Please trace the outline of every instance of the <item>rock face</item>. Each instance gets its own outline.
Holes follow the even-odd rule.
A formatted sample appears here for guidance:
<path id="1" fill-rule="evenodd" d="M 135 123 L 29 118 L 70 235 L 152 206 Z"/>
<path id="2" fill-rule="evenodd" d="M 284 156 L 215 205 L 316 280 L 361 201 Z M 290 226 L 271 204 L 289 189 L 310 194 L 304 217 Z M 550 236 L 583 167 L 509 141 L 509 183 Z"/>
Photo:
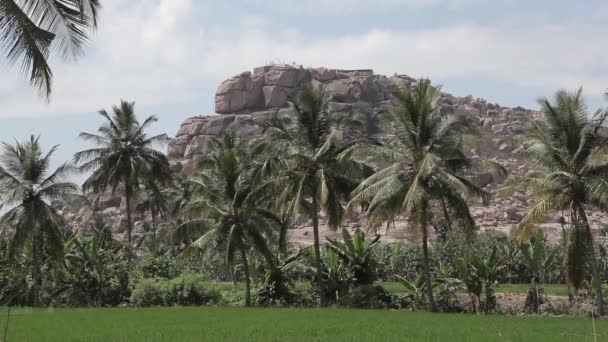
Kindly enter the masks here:
<path id="1" fill-rule="evenodd" d="M 169 147 L 168 154 L 172 164 L 187 174 L 194 173 L 196 156 L 205 152 L 210 137 L 220 134 L 229 127 L 248 133 L 254 132 L 262 121 L 274 115 L 292 115 L 288 101 L 291 96 L 296 97 L 305 85 L 309 84 L 323 91 L 329 99 L 329 110 L 361 117 L 372 123 L 370 127 L 377 126 L 379 113 L 394 105 L 394 92 L 415 85 L 417 80 L 406 75 L 383 76 L 374 74 L 372 70 L 347 70 L 320 68 L 305 68 L 286 65 L 273 65 L 256 68 L 252 72 L 244 72 L 225 81 L 219 85 L 215 98 L 215 110 L 218 115 L 198 116 L 187 119 L 181 126 L 174 141 Z M 518 135 L 526 132 L 531 122 L 542 118 L 542 113 L 519 107 L 509 108 L 470 96 L 458 97 L 444 93 L 440 101 L 440 112 L 444 114 L 465 115 L 478 125 L 490 141 L 469 151 L 469 155 L 491 159 L 503 165 L 513 177 L 524 176 L 530 169 L 519 154 L 514 142 Z M 472 204 L 471 212 L 482 230 L 497 230 L 509 234 L 521 219 L 531 199 L 527 194 L 516 194 L 511 197 L 494 199 L 486 206 Z M 472 181 L 492 191 L 503 179 L 491 173 L 475 176 Z M 561 227 L 556 217 L 548 218 L 543 227 L 558 237 Z M 608 224 L 608 217 L 598 212 L 590 212 L 596 229 Z M 396 226 L 405 226 L 406 220 L 401 220 Z M 302 234 L 308 232 L 305 228 L 293 234 Z M 304 241 L 309 238 L 305 234 L 300 238 Z"/>
<path id="2" fill-rule="evenodd" d="M 274 115 L 288 115 L 292 112 L 289 106 L 289 97 L 296 97 L 305 85 L 310 84 L 314 87 L 323 91 L 330 100 L 330 110 L 362 116 L 374 119 L 379 111 L 391 105 L 393 98 L 393 93 L 401 87 L 409 87 L 417 81 L 405 75 L 396 75 L 389 77 L 374 74 L 372 70 L 341 70 L 322 68 L 314 68 L 306 69 L 289 65 L 275 65 L 255 68 L 253 72 L 244 72 L 224 81 L 219 85 L 215 97 L 215 110 L 219 115 L 200 116 L 187 119 L 177 132 L 175 141 L 169 146 L 168 153 L 170 160 L 187 174 L 191 174 L 194 169 L 194 160 L 197 155 L 205 151 L 209 137 L 218 135 L 229 127 L 236 128 L 242 131 L 253 132 L 260 123 Z"/>

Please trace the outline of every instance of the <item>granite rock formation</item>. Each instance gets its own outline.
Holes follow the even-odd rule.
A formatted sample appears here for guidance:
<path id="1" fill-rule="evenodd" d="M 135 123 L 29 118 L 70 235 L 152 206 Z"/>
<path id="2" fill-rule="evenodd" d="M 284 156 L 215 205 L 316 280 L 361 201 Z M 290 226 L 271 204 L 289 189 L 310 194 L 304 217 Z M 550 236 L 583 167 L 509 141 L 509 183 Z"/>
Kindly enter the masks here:
<path id="1" fill-rule="evenodd" d="M 396 74 L 390 77 L 376 74 L 371 70 L 350 70 L 296 67 L 289 65 L 273 65 L 257 68 L 252 72 L 245 72 L 228 79 L 219 85 L 215 97 L 215 115 L 189 117 L 181 125 L 174 140 L 168 147 L 168 156 L 172 165 L 187 175 L 194 174 L 196 157 L 205 153 L 210 139 L 229 128 L 237 129 L 246 134 L 254 134 L 261 123 L 273 116 L 294 115 L 288 101 L 291 96 L 296 97 L 305 85 L 309 84 L 323 91 L 329 98 L 329 110 L 355 116 L 367 121 L 372 134 L 382 134 L 378 124 L 379 115 L 394 104 L 394 92 L 415 85 L 417 80 L 409 76 Z M 440 101 L 440 113 L 465 115 L 475 122 L 487 137 L 487 142 L 468 151 L 469 155 L 495 160 L 508 170 L 510 177 L 524 176 L 531 170 L 521 156 L 515 142 L 518 136 L 526 132 L 532 121 L 542 119 L 542 113 L 520 107 L 511 108 L 470 96 L 460 97 L 444 93 Z M 530 194 L 516 193 L 506 198 L 495 198 L 486 206 L 476 203 L 471 203 L 471 212 L 481 230 L 494 230 L 510 235 L 531 202 Z M 97 210 L 120 237 L 126 229 L 125 200 L 118 193 L 107 193 L 98 204 Z M 89 226 L 93 213 L 89 207 L 57 204 L 75 230 Z M 414 239 L 406 228 L 407 222 L 404 217 L 395 221 L 395 229 L 385 233 L 384 241 L 388 242 Z M 290 232 L 290 242 L 294 245 L 306 245 L 312 243 L 311 226 L 303 221 L 298 227 Z M 543 226 L 550 237 L 556 241 L 561 235 L 560 215 L 547 216 Z M 503 179 L 492 173 L 486 173 L 474 177 L 473 181 L 492 191 Z M 608 226 L 608 217 L 599 211 L 589 211 L 589 217 L 598 236 L 601 228 Z M 144 214 L 135 213 L 134 239 L 141 234 Z M 345 222 L 351 228 L 365 225 L 363 216 Z M 321 223 L 321 235 L 338 237 Z"/>
<path id="2" fill-rule="evenodd" d="M 296 97 L 306 83 L 322 90 L 329 99 L 330 110 L 359 116 L 370 121 L 377 121 L 380 113 L 394 104 L 394 91 L 414 85 L 418 80 L 406 75 L 397 74 L 390 76 L 376 75 L 371 69 L 349 70 L 318 68 L 305 68 L 288 65 L 273 65 L 255 68 L 253 72 L 244 72 L 225 81 L 219 85 L 215 98 L 215 110 L 218 115 L 198 116 L 187 119 L 180 127 L 173 143 L 169 146 L 168 155 L 173 165 L 190 175 L 194 170 L 196 156 L 205 152 L 208 140 L 230 127 L 245 132 L 254 132 L 261 122 L 274 115 L 292 115 L 288 100 L 290 96 Z M 495 160 L 504 166 L 512 177 L 522 176 L 529 172 L 529 167 L 521 157 L 515 143 L 518 136 L 526 132 L 532 121 L 542 119 L 540 112 L 519 107 L 511 108 L 470 96 L 460 97 L 444 93 L 441 99 L 441 113 L 465 115 L 478 124 L 487 137 L 488 142 L 467 152 L 471 155 Z M 510 234 L 524 214 L 531 199 L 529 194 L 517 193 L 510 197 L 494 199 L 486 206 L 473 203 L 471 211 L 481 230 L 494 230 Z M 503 180 L 498 175 L 487 173 L 475 177 L 475 182 L 492 190 Z M 557 216 L 549 217 L 542 226 L 557 239 L 562 228 Z M 311 228 L 305 225 L 291 234 L 291 241 L 297 244 L 305 244 L 311 239 L 307 231 Z M 599 212 L 589 212 L 596 231 L 608 224 L 608 217 Z M 397 222 L 397 230 L 407 224 L 403 218 Z M 348 223 L 354 226 L 361 225 L 361 218 Z M 407 236 L 396 234 L 393 239 L 407 239 Z"/>

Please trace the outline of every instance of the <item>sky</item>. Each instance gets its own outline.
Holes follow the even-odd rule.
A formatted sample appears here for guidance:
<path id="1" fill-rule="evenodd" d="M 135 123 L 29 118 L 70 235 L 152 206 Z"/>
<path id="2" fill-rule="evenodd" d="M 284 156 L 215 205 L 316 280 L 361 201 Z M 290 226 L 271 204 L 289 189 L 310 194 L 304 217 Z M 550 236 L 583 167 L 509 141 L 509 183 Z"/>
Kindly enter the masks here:
<path id="1" fill-rule="evenodd" d="M 123 99 L 136 102 L 136 111 L 141 118 L 154 114 L 160 118 L 152 133 L 166 132 L 172 137 L 183 120 L 191 116 L 214 114 L 214 92 L 223 79 L 271 62 L 342 68 L 370 68 L 381 75 L 406 74 L 415 77 L 429 77 L 446 91 L 459 96 L 471 95 L 504 105 L 537 108 L 536 98 L 552 95 L 559 88 L 574 89 L 582 85 L 591 108 L 605 105 L 603 94 L 608 87 L 608 20 L 608 2 L 604 0 L 348 0 L 291 0 L 271 1 L 249 0 L 102 0 L 103 8 L 98 28 L 82 57 L 76 62 L 51 60 L 55 76 L 54 90 L 49 103 L 27 84 L 17 68 L 4 65 L 4 52 L 0 50 L 0 141 L 22 140 L 30 134 L 40 134 L 44 146 L 61 145 L 55 159 L 57 163 L 69 160 L 73 153 L 89 146 L 76 138 L 80 131 L 95 131 L 102 121 L 96 112 L 101 109 L 108 109 Z"/>

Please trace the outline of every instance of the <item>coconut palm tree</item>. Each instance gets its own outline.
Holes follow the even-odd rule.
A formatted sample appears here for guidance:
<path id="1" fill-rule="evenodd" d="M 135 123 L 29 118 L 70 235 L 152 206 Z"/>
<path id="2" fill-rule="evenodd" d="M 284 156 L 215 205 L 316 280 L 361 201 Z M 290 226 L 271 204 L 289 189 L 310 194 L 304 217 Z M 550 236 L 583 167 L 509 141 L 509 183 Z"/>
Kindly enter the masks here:
<path id="1" fill-rule="evenodd" d="M 11 231 L 7 233 L 11 240 L 9 251 L 9 256 L 14 257 L 26 247 L 31 257 L 31 303 L 34 307 L 39 305 L 40 268 L 44 254 L 57 257 L 61 255 L 63 243 L 62 238 L 65 225 L 61 217 L 50 204 L 53 200 L 66 199 L 68 195 L 78 191 L 78 186 L 66 180 L 73 167 L 68 164 L 63 164 L 50 174 L 50 167 L 51 159 L 58 146 L 52 148 L 44 155 L 38 137 L 31 136 L 29 140 L 11 145 L 3 142 L 3 151 L 0 157 L 0 204 L 9 210 L 0 219 L 0 226 Z"/>
<path id="2" fill-rule="evenodd" d="M 109 188 L 114 192 L 120 186 L 124 192 L 126 205 L 127 225 L 127 238 L 130 248 L 132 241 L 132 233 L 133 223 L 131 206 L 140 184 L 150 184 L 150 182 L 166 182 L 172 175 L 166 155 L 154 148 L 168 143 L 170 139 L 164 134 L 149 137 L 145 132 L 151 124 L 157 121 L 156 116 L 150 116 L 140 124 L 136 117 L 134 110 L 134 102 L 121 101 L 120 106 L 114 106 L 111 115 L 105 109 L 98 112 L 106 121 L 98 130 L 96 134 L 80 132 L 80 138 L 95 143 L 97 147 L 79 152 L 74 155 L 74 162 L 80 165 L 81 172 L 92 172 L 83 185 L 84 190 L 92 190 L 101 194 Z"/>
<path id="3" fill-rule="evenodd" d="M 148 179 L 143 187 L 140 188 L 140 198 L 135 208 L 145 216 L 146 211 L 150 213 L 151 225 L 153 232 L 156 232 L 158 227 L 158 219 L 164 220 L 166 219 L 170 209 L 170 196 L 169 191 L 152 179 Z M 162 183 L 168 183 L 169 179 L 162 179 Z"/>
<path id="4" fill-rule="evenodd" d="M 274 241 L 280 222 L 271 212 L 258 206 L 254 198 L 250 156 L 241 137 L 233 131 L 228 131 L 218 138 L 213 138 L 210 142 L 210 154 L 202 157 L 200 161 L 201 171 L 194 177 L 189 180 L 192 191 L 191 200 L 181 209 L 181 215 L 186 222 L 175 228 L 175 236 L 180 242 L 194 236 L 195 240 L 183 250 L 182 256 L 186 258 L 218 248 L 225 253 L 227 263 L 232 271 L 237 256 L 241 260 L 245 281 L 245 306 L 251 306 L 251 290 L 248 254 L 250 248 L 262 255 L 271 270 L 276 262 L 269 244 Z"/>
<path id="5" fill-rule="evenodd" d="M 268 154 L 278 157 L 265 161 L 279 170 L 266 184 L 270 193 L 281 208 L 281 216 L 299 215 L 311 218 L 314 238 L 314 254 L 320 256 L 319 214 L 321 210 L 325 213 L 328 227 L 334 231 L 338 229 L 344 214 L 343 202 L 348 200 L 349 193 L 357 186 L 356 180 L 370 174 L 371 169 L 364 164 L 348 158 L 340 158 L 341 154 L 349 148 L 362 140 L 359 122 L 328 111 L 328 102 L 323 93 L 308 85 L 302 91 L 298 99 L 291 102 L 296 116 L 276 117 L 265 123 L 265 137 L 269 138 L 266 146 Z M 321 306 L 325 305 L 323 286 L 323 273 L 321 259 L 315 257 L 316 280 Z M 284 215 L 285 209 L 288 214 Z"/>
<path id="6" fill-rule="evenodd" d="M 421 235 L 427 298 L 431 310 L 436 311 L 432 290 L 432 280 L 428 246 L 429 232 L 428 228 L 432 218 L 432 209 L 444 206 L 454 222 L 459 222 L 461 227 L 469 231 L 474 229 L 475 223 L 470 213 L 467 200 L 474 199 L 488 200 L 488 193 L 476 186 L 464 177 L 468 173 L 490 169 L 504 174 L 504 169 L 495 164 L 481 160 L 466 157 L 463 151 L 463 143 L 466 137 L 476 137 L 478 133 L 465 116 L 444 116 L 439 113 L 438 102 L 441 96 L 440 89 L 432 86 L 428 80 L 420 80 L 414 88 L 395 93 L 397 105 L 385 115 L 388 133 L 383 146 L 369 145 L 362 147 L 366 154 L 377 156 L 384 160 L 373 175 L 362 182 L 353 193 L 347 210 L 353 211 L 363 204 L 367 209 L 368 225 L 374 227 L 393 220 L 397 215 L 408 215 L 411 222 L 410 227 Z"/>
<path id="7" fill-rule="evenodd" d="M 532 191 L 536 199 L 519 225 L 518 241 L 523 244 L 533 236 L 535 227 L 549 212 L 561 212 L 568 213 L 572 235 L 570 245 L 577 248 L 568 248 L 566 265 L 575 264 L 580 267 L 566 267 L 566 275 L 572 285 L 576 286 L 575 275 L 580 274 L 581 264 L 578 260 L 585 257 L 590 265 L 595 289 L 597 310 L 600 315 L 604 315 L 604 307 L 600 276 L 597 270 L 596 255 L 591 227 L 586 212 L 586 208 L 593 207 L 603 210 L 608 210 L 608 161 L 606 154 L 608 139 L 601 131 L 608 115 L 607 111 L 599 110 L 593 114 L 589 114 L 582 95 L 582 88 L 575 92 L 557 91 L 553 103 L 546 99 L 539 100 L 546 120 L 535 123 L 522 142 L 523 153 L 535 167 L 536 172 L 518 183 L 525 189 Z"/>
<path id="8" fill-rule="evenodd" d="M 97 13 L 100 7 L 100 0 L 0 0 L 0 48 L 6 52 L 6 60 L 10 63 L 21 63 L 21 69 L 29 78 L 31 85 L 37 88 L 47 97 L 51 94 L 53 74 L 49 62 L 51 52 L 56 52 L 60 57 L 74 59 L 82 54 L 84 46 L 88 41 L 90 33 L 97 25 Z"/>

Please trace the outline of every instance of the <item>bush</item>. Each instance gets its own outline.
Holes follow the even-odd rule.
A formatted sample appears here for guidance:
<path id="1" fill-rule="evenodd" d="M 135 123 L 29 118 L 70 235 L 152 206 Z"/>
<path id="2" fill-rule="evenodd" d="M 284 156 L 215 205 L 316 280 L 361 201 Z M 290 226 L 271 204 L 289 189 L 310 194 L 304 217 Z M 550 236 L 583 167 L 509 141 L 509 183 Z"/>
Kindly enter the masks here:
<path id="1" fill-rule="evenodd" d="M 374 309 L 392 307 L 394 300 L 393 296 L 388 293 L 384 288 L 378 285 L 361 285 L 353 288 L 345 297 L 339 298 L 340 305 L 355 308 L 370 308 Z"/>
<path id="2" fill-rule="evenodd" d="M 186 274 L 170 280 L 160 278 L 148 279 L 144 279 L 137 284 L 133 290 L 131 298 L 131 304 L 138 306 L 171 306 L 175 305 L 188 306 L 196 306 L 214 304 L 221 301 L 221 295 L 218 290 L 205 288 L 203 284 L 203 278 L 195 274 Z"/>
<path id="3" fill-rule="evenodd" d="M 292 294 L 288 286 L 288 280 L 283 273 L 278 269 L 267 271 L 266 276 L 258 292 L 257 301 L 260 305 L 268 306 L 273 305 L 290 305 L 292 302 Z"/>
<path id="4" fill-rule="evenodd" d="M 149 256 L 142 259 L 139 263 L 138 267 L 142 277 L 145 279 L 158 278 L 171 279 L 176 277 L 180 274 L 180 270 L 176 262 L 175 258 L 161 257 L 155 257 Z"/>

